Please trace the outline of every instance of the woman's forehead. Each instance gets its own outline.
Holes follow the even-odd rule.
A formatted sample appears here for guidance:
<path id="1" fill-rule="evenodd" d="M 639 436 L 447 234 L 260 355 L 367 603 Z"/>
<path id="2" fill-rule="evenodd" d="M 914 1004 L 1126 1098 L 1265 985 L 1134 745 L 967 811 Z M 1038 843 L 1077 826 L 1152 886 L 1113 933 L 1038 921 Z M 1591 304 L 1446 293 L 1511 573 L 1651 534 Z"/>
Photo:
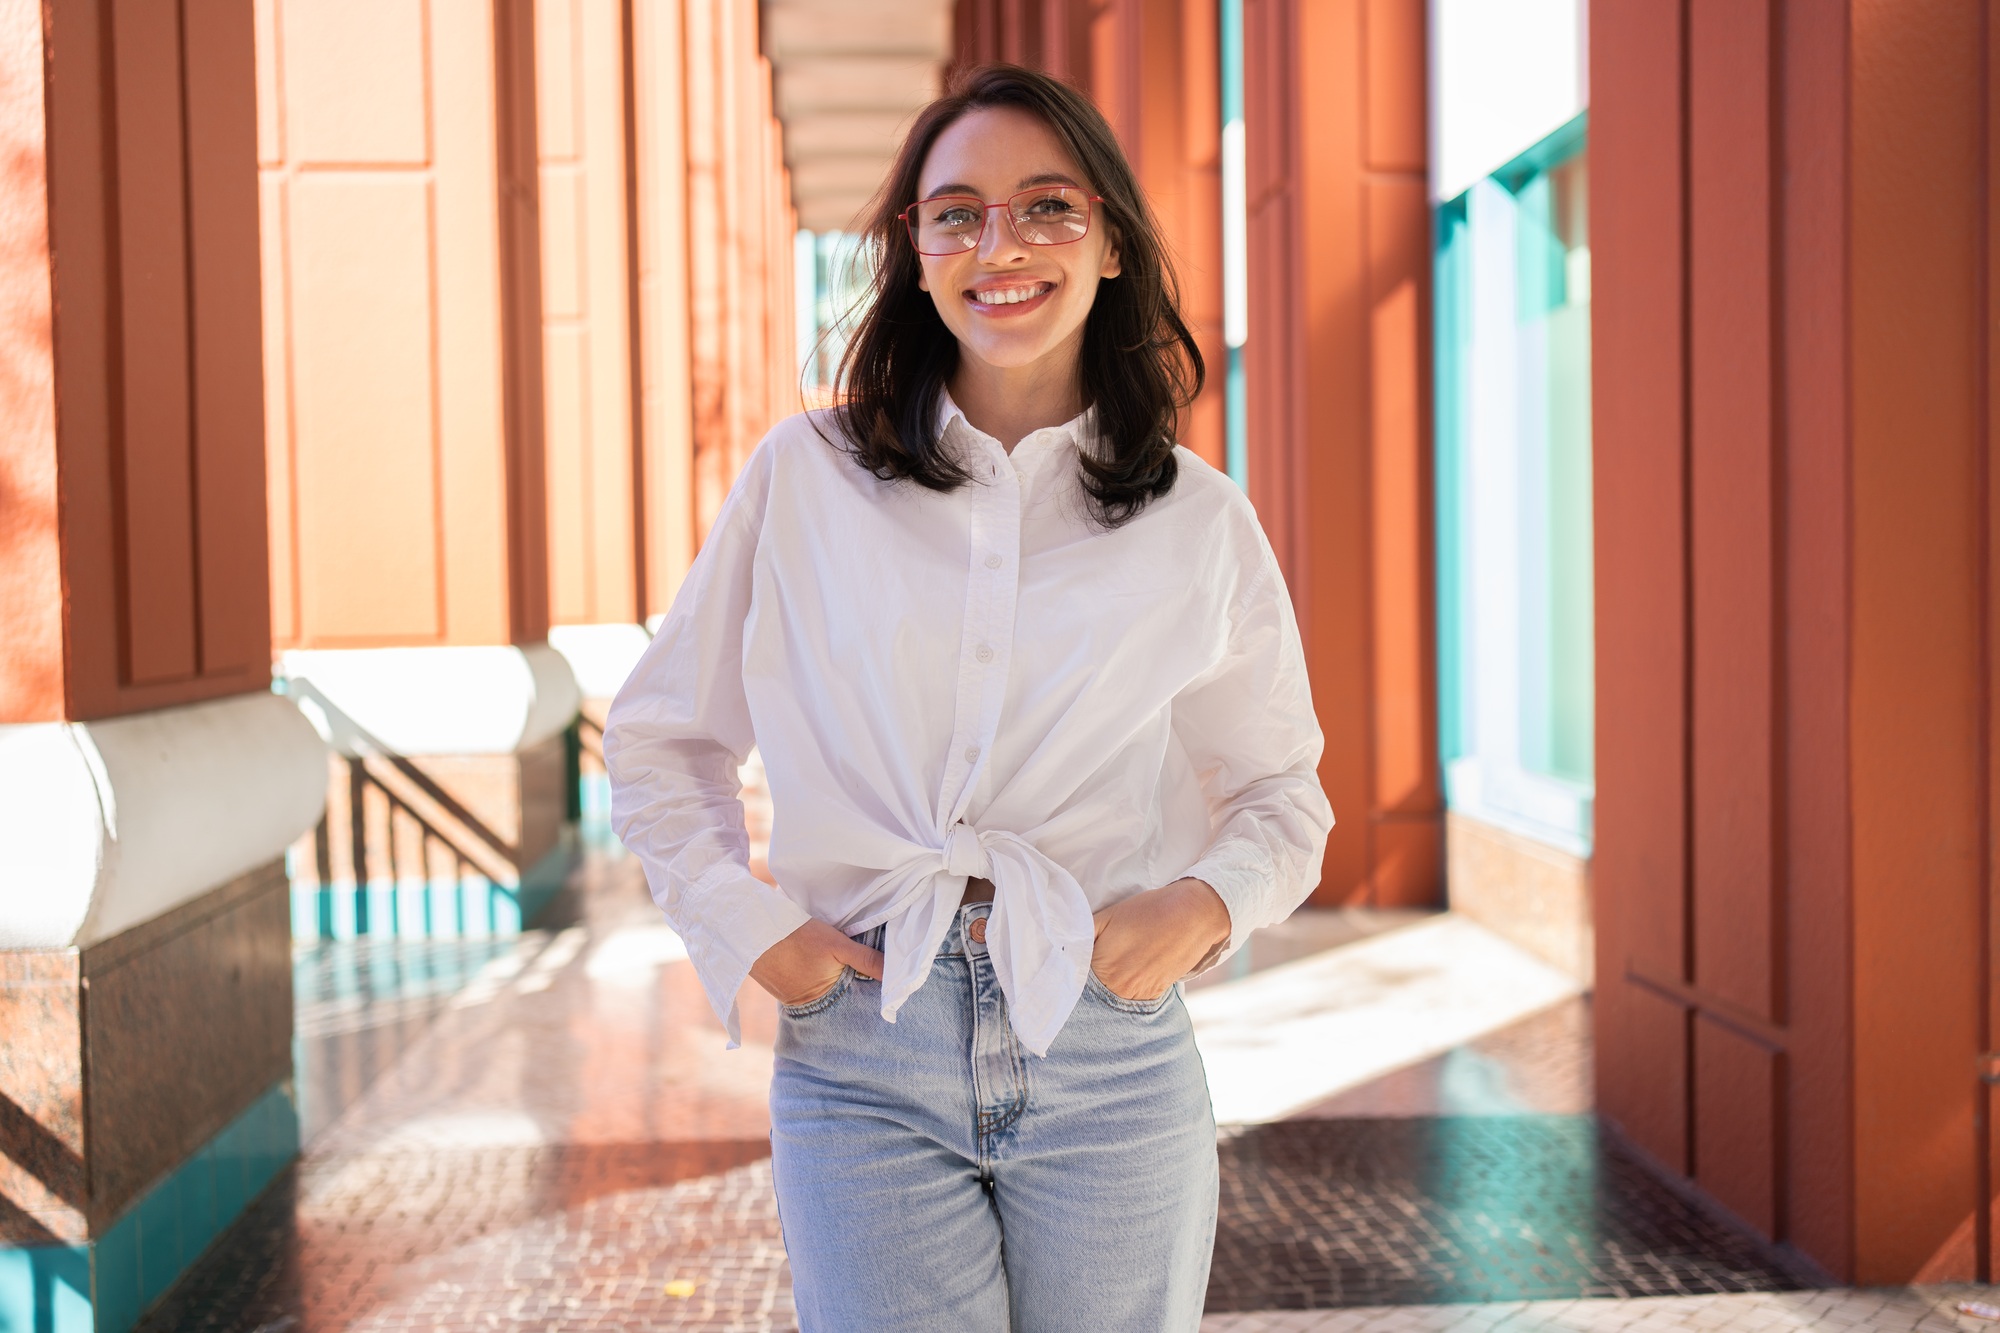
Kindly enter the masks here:
<path id="1" fill-rule="evenodd" d="M 943 130 L 928 150 L 918 183 L 923 196 L 962 192 L 995 198 L 1042 184 L 1087 185 L 1080 168 L 1054 131 L 1042 119 L 1022 109 L 997 106 L 968 112 Z"/>

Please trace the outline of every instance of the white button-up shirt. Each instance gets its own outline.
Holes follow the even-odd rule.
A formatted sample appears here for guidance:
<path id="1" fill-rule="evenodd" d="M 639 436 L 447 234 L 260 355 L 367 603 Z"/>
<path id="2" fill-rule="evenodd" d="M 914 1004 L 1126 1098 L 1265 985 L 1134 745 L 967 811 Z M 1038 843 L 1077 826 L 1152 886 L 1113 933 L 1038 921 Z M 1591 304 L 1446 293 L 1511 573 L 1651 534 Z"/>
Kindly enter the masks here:
<path id="1" fill-rule="evenodd" d="M 1322 745 L 1289 596 L 1251 506 L 1234 484 L 1183 448 L 1175 487 L 1115 530 L 1090 523 L 1076 452 L 1090 443 L 1088 417 L 1028 435 L 1010 454 L 945 399 L 943 438 L 975 480 L 948 493 L 875 478 L 822 438 L 803 414 L 777 424 L 747 463 L 656 638 L 615 700 L 604 736 L 615 826 L 678 933 L 734 1046 L 740 1036 L 735 997 L 756 957 L 812 917 L 855 935 L 885 923 L 882 1016 L 889 1022 L 925 979 L 971 876 L 993 883 L 987 945 L 1017 1034 L 1029 1051 L 1044 1055 L 1079 997 L 1091 962 L 1094 910 L 1187 876 L 1206 881 L 1228 906 L 1233 951 L 1253 929 L 1284 918 L 1315 886 L 1332 817 L 1315 772 Z M 753 745 L 760 748 L 773 804 L 769 886 L 751 875 L 737 769 Z"/>

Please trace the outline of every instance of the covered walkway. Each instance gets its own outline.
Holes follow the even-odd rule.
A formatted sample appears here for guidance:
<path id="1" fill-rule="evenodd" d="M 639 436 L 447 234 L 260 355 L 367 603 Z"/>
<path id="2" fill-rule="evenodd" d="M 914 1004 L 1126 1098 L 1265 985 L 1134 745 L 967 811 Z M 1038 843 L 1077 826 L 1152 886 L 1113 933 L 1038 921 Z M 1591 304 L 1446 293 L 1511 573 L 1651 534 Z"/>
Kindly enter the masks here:
<path id="1" fill-rule="evenodd" d="M 765 1095 L 777 1016 L 768 998 L 745 995 L 745 1048 L 731 1054 L 679 945 L 647 898 L 635 862 L 606 849 L 589 853 L 537 927 L 510 941 L 334 941 L 300 951 L 298 1045 L 305 1156 L 142 1326 L 151 1333 L 603 1329 L 785 1330 L 796 1327 L 769 1170 Z M 1591 1112 L 1588 1002 L 1555 970 L 1453 915 L 1364 911 L 1307 914 L 1260 944 L 1247 966 L 1189 992 L 1224 1120 L 1222 1209 L 1207 1326 L 1219 1330 L 1490 1327 L 1630 1327 L 1648 1309 L 1742 1310 L 1743 1327 L 1806 1327 L 1772 1322 L 1773 1298 L 1729 1295 L 1795 1289 L 1812 1281 L 1767 1247 L 1671 1191 L 1598 1126 Z M 1327 1043 L 1318 1025 L 1359 1013 L 1401 1060 L 1384 1062 L 1358 1041 Z M 1926 1296 L 1884 1306 L 1877 1328 L 1914 1328 Z M 1269 1017 L 1254 1048 L 1233 1016 L 1247 1002 Z M 1383 1323 L 1382 1305 L 1414 1306 Z"/>

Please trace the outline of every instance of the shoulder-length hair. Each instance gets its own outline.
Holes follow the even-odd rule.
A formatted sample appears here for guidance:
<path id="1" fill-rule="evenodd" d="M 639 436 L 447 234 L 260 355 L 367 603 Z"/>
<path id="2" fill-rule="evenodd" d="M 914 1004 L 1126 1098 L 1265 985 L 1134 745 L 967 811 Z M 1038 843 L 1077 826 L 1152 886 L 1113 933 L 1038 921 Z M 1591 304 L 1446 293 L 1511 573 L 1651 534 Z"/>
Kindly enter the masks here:
<path id="1" fill-rule="evenodd" d="M 1174 485 L 1177 469 L 1174 447 L 1182 416 L 1203 385 L 1206 370 L 1196 342 L 1179 311 L 1179 289 L 1159 227 L 1112 129 L 1088 99 L 1058 79 L 1020 66 L 997 64 L 967 70 L 918 115 L 872 208 L 863 238 L 871 276 L 856 329 L 840 362 L 834 394 L 844 448 L 866 469 L 884 479 L 906 479 L 935 490 L 954 490 L 970 476 L 940 443 L 937 405 L 959 355 L 958 343 L 919 284 L 920 261 L 899 214 L 918 199 L 922 167 L 937 137 L 968 112 L 997 107 L 1020 108 L 1040 118 L 1055 132 L 1103 202 L 1097 206 L 1119 249 L 1121 276 L 1100 283 L 1085 323 L 1079 366 L 1081 399 L 1094 413 L 1096 441 L 1079 456 L 1093 517 L 1106 528 L 1121 525 Z"/>

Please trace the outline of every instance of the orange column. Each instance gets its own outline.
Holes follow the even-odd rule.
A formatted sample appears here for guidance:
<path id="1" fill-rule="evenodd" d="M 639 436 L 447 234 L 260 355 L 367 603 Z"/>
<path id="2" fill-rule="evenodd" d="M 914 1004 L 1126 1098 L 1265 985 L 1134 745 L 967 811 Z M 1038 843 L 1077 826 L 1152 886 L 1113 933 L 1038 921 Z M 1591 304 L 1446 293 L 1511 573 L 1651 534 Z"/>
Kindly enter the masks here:
<path id="1" fill-rule="evenodd" d="M 633 623 L 643 618 L 645 560 L 638 511 L 640 424 L 634 312 L 637 290 L 631 259 L 635 156 L 629 152 L 628 8 L 625 4 L 537 0 L 536 56 L 545 394 L 551 618 L 557 624 Z"/>
<path id="2" fill-rule="evenodd" d="M 1643 1146 L 1764 1234 L 1790 1241 L 1842 1279 L 1871 1284 L 1974 1276 L 1983 1160 L 1976 1056 L 1989 1045 L 1992 728 L 1991 411 L 1988 40 L 1979 13 L 1946 3 L 1854 3 L 1839 24 L 1805 3 L 1686 0 L 1677 6 L 1606 9 L 1592 24 L 1599 735 L 1597 846 L 1599 1105 Z"/>
<path id="3" fill-rule="evenodd" d="M 707 233 L 691 223 L 690 110 L 693 84 L 685 53 L 689 32 L 679 4 L 650 0 L 632 9 L 634 210 L 641 404 L 641 496 L 644 599 L 640 618 L 665 614 L 694 556 L 695 534 L 691 305 L 696 241 Z"/>
<path id="4" fill-rule="evenodd" d="M 756 7 L 741 0 L 691 0 L 685 7 L 686 132 L 690 369 L 696 534 L 704 535 L 750 451 L 779 416 L 799 409 L 793 352 L 789 250 L 793 228 L 778 148 L 769 63 L 759 52 Z"/>
<path id="5" fill-rule="evenodd" d="M 37 1269 L 30 1323 L 126 1328 L 221 1233 L 296 1151 L 298 1124 L 291 1086 L 292 982 L 283 847 L 319 815 L 326 752 L 299 711 L 271 693 L 265 539 L 253 33 L 247 7 L 59 4 L 4 0 L 0 15 L 0 300 L 0 789 L 0 1107 L 0 1248 Z M 238 1163 L 234 1189 L 218 1188 L 214 1161 Z"/>
<path id="6" fill-rule="evenodd" d="M 100 718 L 266 688 L 269 678 L 256 268 L 257 207 L 252 173 L 251 65 L 248 26 L 202 8 L 180 23 L 173 9 L 106 12 L 15 6 L 5 56 L 20 67 L 4 84 L 12 174 L 4 262 L 10 317 L 1 408 L 10 418 L 0 449 L 0 624 L 0 723 Z"/>
<path id="7" fill-rule="evenodd" d="M 532 7 L 524 0 L 481 6 L 416 6 L 393 0 L 259 0 L 260 109 L 274 636 L 285 647 L 534 643 L 547 637 L 548 612 Z"/>
<path id="8" fill-rule="evenodd" d="M 1430 244 L 1426 184 L 1424 8 L 1417 0 L 1343 0 L 1339 3 L 1249 0 L 1245 8 L 1250 290 L 1247 361 L 1251 492 L 1286 571 L 1304 634 L 1316 705 L 1328 744 L 1320 775 L 1338 817 L 1317 901 L 1409 905 L 1438 902 L 1443 872 L 1442 802 L 1436 728 L 1429 374 Z"/>

